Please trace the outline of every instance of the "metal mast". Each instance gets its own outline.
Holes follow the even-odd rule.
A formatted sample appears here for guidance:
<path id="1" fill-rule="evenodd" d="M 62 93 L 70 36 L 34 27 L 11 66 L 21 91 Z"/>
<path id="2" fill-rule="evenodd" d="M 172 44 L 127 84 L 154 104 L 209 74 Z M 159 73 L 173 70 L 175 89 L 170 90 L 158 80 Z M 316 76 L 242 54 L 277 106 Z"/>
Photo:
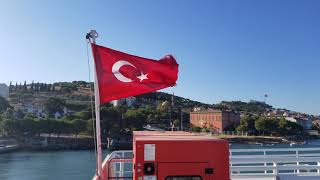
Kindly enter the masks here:
<path id="1" fill-rule="evenodd" d="M 97 177 L 98 175 L 99 179 L 103 180 L 106 178 L 102 177 L 102 156 L 101 137 L 100 118 L 100 100 L 99 91 L 98 80 L 97 75 L 96 68 L 94 68 L 95 75 L 94 88 L 95 99 L 95 103 L 96 125 L 96 138 L 97 156 Z M 92 30 L 87 34 L 86 38 L 89 39 L 91 39 L 93 44 L 96 44 L 96 38 L 98 37 L 98 33 L 94 30 Z M 93 51 L 93 56 L 95 56 L 95 54 Z"/>

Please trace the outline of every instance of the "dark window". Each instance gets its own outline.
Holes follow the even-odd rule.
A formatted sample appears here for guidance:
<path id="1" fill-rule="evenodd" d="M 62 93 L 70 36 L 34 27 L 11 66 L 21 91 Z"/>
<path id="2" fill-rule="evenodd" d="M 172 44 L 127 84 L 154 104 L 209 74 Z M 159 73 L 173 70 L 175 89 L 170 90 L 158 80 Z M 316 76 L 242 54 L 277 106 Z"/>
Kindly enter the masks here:
<path id="1" fill-rule="evenodd" d="M 202 180 L 201 176 L 168 176 L 164 179 L 167 180 Z"/>

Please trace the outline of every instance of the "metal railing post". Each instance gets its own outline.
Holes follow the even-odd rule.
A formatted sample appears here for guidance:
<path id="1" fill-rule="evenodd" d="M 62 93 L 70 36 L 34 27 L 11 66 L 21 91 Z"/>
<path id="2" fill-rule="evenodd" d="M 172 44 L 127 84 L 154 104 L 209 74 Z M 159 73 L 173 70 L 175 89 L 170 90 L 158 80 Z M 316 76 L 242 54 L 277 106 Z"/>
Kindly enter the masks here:
<path id="1" fill-rule="evenodd" d="M 276 168 L 273 170 L 273 174 L 278 175 L 277 163 L 275 162 L 273 162 L 273 166 Z"/>
<path id="2" fill-rule="evenodd" d="M 266 158 L 266 151 L 264 149 L 263 153 L 264 151 L 264 158 Z M 265 168 L 267 165 L 267 163 L 265 161 L 264 164 Z M 265 170 L 265 174 L 267 174 L 267 170 Z"/>
<path id="3" fill-rule="evenodd" d="M 298 160 L 297 163 L 296 163 L 298 167 L 296 170 L 296 173 L 299 174 L 300 173 L 299 164 L 300 164 Z M 296 150 L 296 158 L 300 157 L 299 156 L 299 150 Z"/>

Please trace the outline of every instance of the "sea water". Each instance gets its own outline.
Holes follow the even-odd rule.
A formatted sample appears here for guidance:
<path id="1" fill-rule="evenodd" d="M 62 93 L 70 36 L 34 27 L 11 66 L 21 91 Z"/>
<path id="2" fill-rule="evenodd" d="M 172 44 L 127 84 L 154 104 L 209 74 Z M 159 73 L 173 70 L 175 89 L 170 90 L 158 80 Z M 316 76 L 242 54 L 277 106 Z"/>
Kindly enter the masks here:
<path id="1" fill-rule="evenodd" d="M 88 151 L 61 151 L 39 152 L 15 152 L 3 154 L 0 154 L 0 180 L 85 180 L 92 179 L 95 173 L 95 155 L 94 151 Z"/>

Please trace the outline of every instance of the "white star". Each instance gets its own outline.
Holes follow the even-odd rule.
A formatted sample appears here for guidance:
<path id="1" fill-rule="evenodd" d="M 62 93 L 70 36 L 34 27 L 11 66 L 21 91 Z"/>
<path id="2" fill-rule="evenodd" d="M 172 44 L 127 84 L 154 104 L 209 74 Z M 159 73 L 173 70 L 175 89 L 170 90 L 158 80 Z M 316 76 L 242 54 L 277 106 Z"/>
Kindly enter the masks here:
<path id="1" fill-rule="evenodd" d="M 136 77 L 141 80 L 139 81 L 141 82 L 146 79 L 148 79 L 147 75 L 149 74 L 143 74 L 145 73 L 141 72 L 141 75 Z"/>

